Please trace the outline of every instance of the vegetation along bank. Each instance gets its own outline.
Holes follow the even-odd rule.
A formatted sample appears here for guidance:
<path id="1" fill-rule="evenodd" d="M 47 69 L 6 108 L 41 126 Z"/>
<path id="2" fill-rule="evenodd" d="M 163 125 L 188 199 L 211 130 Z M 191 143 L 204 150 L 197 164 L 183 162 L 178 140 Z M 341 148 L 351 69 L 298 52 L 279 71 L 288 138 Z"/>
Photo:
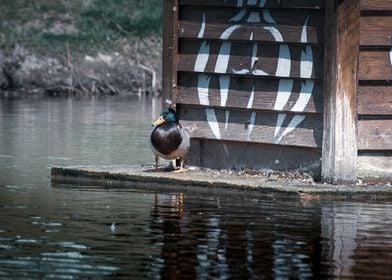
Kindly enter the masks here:
<path id="1" fill-rule="evenodd" d="M 161 88 L 161 51 L 162 41 L 161 36 L 162 0 L 118 0 L 114 1 L 94 0 L 3 0 L 0 10 L 0 96 L 41 95 L 69 95 L 118 94 L 122 95 L 146 92 L 159 92 Z"/>

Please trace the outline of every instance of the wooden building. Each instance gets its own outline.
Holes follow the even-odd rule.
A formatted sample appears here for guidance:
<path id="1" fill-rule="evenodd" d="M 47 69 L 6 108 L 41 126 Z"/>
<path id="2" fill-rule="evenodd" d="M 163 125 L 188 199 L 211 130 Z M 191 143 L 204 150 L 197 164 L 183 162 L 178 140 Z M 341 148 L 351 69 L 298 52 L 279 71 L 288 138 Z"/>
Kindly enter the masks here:
<path id="1" fill-rule="evenodd" d="M 356 181 L 357 176 L 392 176 L 392 1 L 384 0 L 164 0 L 164 31 L 163 84 L 164 106 L 170 103 L 177 109 L 182 124 L 190 132 L 192 139 L 188 162 L 195 165 L 216 168 L 263 168 L 285 170 L 295 168 L 320 171 L 324 180 L 332 183 Z"/>

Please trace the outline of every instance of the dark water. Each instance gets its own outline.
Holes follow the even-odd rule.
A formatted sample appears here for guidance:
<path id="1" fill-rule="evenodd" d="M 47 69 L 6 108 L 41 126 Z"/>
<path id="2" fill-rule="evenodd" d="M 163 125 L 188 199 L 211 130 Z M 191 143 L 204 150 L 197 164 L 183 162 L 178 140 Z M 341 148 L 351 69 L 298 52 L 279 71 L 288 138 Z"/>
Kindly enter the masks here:
<path id="1" fill-rule="evenodd" d="M 49 177 L 50 166 L 57 165 L 119 164 L 151 163 L 153 159 L 146 140 L 150 130 L 150 122 L 159 110 L 160 100 L 126 99 L 110 99 L 97 100 L 52 99 L 0 101 L 0 279 L 87 279 L 101 279 L 114 278 L 137 279 L 332 279 L 392 279 L 392 203 L 387 201 L 366 201 L 302 199 L 297 196 L 237 194 L 216 191 L 202 192 L 198 190 L 168 191 L 158 189 L 154 191 L 103 189 L 86 186 L 51 185 Z"/>

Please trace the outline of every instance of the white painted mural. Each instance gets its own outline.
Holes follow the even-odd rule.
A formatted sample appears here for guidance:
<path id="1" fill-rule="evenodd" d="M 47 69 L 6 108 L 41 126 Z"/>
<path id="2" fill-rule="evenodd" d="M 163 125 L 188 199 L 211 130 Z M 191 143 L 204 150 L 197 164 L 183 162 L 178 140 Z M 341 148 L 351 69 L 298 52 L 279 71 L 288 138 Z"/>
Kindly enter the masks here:
<path id="1" fill-rule="evenodd" d="M 220 106 L 225 107 L 229 97 L 230 83 L 230 77 L 227 73 L 233 73 L 239 75 L 268 76 L 276 76 L 279 80 L 276 96 L 274 103 L 273 110 L 282 111 L 286 106 L 293 92 L 294 80 L 290 78 L 292 67 L 292 57 L 289 45 L 285 43 L 284 37 L 280 30 L 278 25 L 269 9 L 264 8 L 267 1 L 274 1 L 281 2 L 278 0 L 237 0 L 238 12 L 227 21 L 232 25 L 222 32 L 220 37 L 222 41 L 213 72 L 219 74 L 220 98 Z M 247 24 L 258 25 L 270 33 L 275 42 L 280 43 L 277 63 L 275 73 L 269 73 L 261 69 L 255 69 L 256 62 L 260 59 L 257 51 L 264 46 L 260 43 L 255 42 L 249 55 L 249 67 L 244 66 L 240 69 L 228 69 L 231 55 L 232 44 L 229 40 L 232 34 L 236 32 L 244 32 L 243 27 Z M 311 98 L 313 93 L 315 82 L 311 79 L 313 71 L 313 49 L 309 44 L 302 48 L 300 66 L 300 78 L 302 78 L 300 92 L 296 101 L 289 111 L 303 113 Z M 289 115 L 285 113 L 277 113 L 275 132 L 272 141 L 278 144 L 298 127 L 306 118 L 304 114 Z M 211 76 L 201 73 L 198 77 L 198 96 L 200 105 L 210 106 L 209 95 Z M 194 72 L 204 72 L 210 58 L 210 46 L 208 41 L 202 41 L 194 67 Z M 215 109 L 210 107 L 205 109 L 206 118 L 216 139 L 221 139 L 222 135 L 216 115 Z M 251 141 L 257 117 L 257 113 L 251 110 L 247 127 L 247 140 Z M 310 19 L 309 15 L 304 22 L 301 34 L 298 34 L 298 43 L 308 43 L 308 25 Z M 204 38 L 208 20 L 203 12 L 198 38 Z M 255 86 L 253 86 L 247 105 L 247 109 L 253 109 L 255 94 Z M 223 129 L 227 130 L 230 119 L 230 110 L 225 110 L 225 125 Z M 262 8 L 257 11 L 246 8 L 244 4 Z M 252 31 L 249 35 L 249 41 L 253 41 L 254 35 Z M 391 64 L 392 62 L 392 49 L 391 51 Z"/>
<path id="2" fill-rule="evenodd" d="M 392 68 L 392 49 L 391 47 L 389 54 L 389 55 L 391 66 Z"/>

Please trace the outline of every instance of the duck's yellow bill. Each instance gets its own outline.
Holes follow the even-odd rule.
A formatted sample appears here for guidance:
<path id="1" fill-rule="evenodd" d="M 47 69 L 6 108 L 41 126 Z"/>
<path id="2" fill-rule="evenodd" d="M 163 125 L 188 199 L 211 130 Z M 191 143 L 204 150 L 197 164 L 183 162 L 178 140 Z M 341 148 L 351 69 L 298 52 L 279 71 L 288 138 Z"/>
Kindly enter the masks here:
<path id="1" fill-rule="evenodd" d="M 165 119 L 161 116 L 152 124 L 155 126 L 157 126 L 165 122 Z"/>

